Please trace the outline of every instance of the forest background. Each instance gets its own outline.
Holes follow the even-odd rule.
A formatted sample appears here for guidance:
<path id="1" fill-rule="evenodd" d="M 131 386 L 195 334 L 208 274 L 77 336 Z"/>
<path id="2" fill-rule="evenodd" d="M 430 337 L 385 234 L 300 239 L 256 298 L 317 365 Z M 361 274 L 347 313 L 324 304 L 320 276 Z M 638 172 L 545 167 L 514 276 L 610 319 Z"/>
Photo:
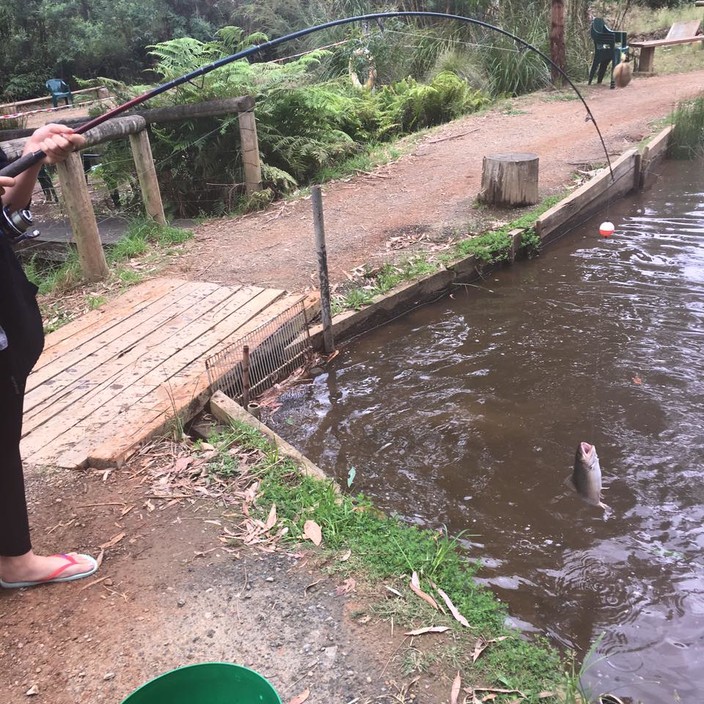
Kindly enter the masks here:
<path id="1" fill-rule="evenodd" d="M 357 169 L 370 151 L 397 138 L 480 109 L 498 98 L 518 95 L 551 86 L 556 74 L 542 57 L 509 38 L 479 25 L 422 17 L 343 25 L 290 42 L 250 61 L 238 61 L 150 102 L 151 107 L 247 95 L 254 96 L 263 170 L 263 191 L 247 196 L 244 192 L 237 116 L 196 120 L 152 128 L 152 144 L 165 206 L 170 217 L 194 217 L 255 209 L 301 186 L 334 178 L 343 162 Z M 254 2 L 231 0 L 5 0 L 0 8 L 4 38 L 0 52 L 0 101 L 15 101 L 46 94 L 45 81 L 53 76 L 65 79 L 74 89 L 99 84 L 108 86 L 119 102 L 144 92 L 148 86 L 176 78 L 240 49 L 306 27 L 350 16 L 387 11 L 427 11 L 466 16 L 503 28 L 554 58 L 556 10 L 563 20 L 564 56 L 559 62 L 572 81 L 586 81 L 593 50 L 589 29 L 592 16 L 605 16 L 613 28 L 622 26 L 628 13 L 639 7 L 653 9 L 680 5 L 680 0 L 622 0 L 600 4 L 585 0 L 400 0 L 261 0 Z M 135 183 L 127 145 L 116 141 L 104 149 L 100 173 L 111 190 Z M 127 207 L 139 212 L 140 190 L 133 186 Z"/>

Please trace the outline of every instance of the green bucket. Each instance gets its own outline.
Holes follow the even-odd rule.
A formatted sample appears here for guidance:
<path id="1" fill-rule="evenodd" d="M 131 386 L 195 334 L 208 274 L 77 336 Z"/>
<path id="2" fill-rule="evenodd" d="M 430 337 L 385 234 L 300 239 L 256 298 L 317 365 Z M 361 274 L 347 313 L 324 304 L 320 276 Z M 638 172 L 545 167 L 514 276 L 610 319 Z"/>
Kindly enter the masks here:
<path id="1" fill-rule="evenodd" d="M 263 676 L 251 669 L 236 664 L 215 662 L 191 665 L 172 670 L 146 683 L 127 697 L 121 704 L 281 704 L 281 700 L 272 686 Z"/>

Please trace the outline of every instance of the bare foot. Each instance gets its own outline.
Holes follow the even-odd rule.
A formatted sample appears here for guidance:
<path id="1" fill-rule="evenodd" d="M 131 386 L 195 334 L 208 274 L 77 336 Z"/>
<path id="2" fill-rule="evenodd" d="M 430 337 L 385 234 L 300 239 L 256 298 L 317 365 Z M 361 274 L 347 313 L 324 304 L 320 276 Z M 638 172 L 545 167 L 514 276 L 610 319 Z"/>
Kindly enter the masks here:
<path id="1" fill-rule="evenodd" d="M 55 581 L 67 581 L 71 578 L 79 578 L 95 571 L 95 561 L 87 556 L 74 553 L 69 553 L 65 555 L 39 556 L 30 551 L 21 556 L 15 557 L 0 556 L 0 578 L 3 587 L 29 583 L 41 583 Z"/>

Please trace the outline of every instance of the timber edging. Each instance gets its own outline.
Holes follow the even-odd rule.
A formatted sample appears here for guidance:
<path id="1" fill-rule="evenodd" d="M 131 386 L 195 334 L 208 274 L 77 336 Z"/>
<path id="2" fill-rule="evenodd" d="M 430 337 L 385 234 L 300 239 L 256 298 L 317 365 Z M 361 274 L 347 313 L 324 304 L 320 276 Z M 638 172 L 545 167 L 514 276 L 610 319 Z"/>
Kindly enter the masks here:
<path id="1" fill-rule="evenodd" d="M 293 460 L 299 467 L 300 472 L 305 476 L 309 476 L 324 481 L 330 481 L 336 492 L 340 492 L 340 486 L 321 469 L 271 429 L 252 415 L 239 404 L 221 391 L 216 391 L 212 396 L 210 402 L 210 411 L 218 420 L 226 424 L 236 421 L 244 423 L 256 429 L 270 441 L 278 450 L 281 454 Z"/>
<path id="2" fill-rule="evenodd" d="M 611 169 L 601 169 L 596 175 L 538 218 L 534 226 L 543 246 L 551 244 L 616 200 L 647 186 L 652 179 L 654 166 L 665 159 L 673 127 L 669 126 L 653 137 L 640 152 L 635 148 L 627 151 L 612 163 Z M 426 278 L 402 285 L 374 299 L 371 304 L 359 310 L 342 312 L 333 318 L 333 332 L 336 342 L 348 340 L 424 304 L 430 303 L 446 295 L 453 287 L 471 283 L 482 278 L 502 263 L 489 265 L 472 256 L 458 261 Z M 322 326 L 311 327 L 311 337 L 315 349 L 322 349 Z M 513 240 L 512 254 L 514 254 L 521 231 L 512 231 Z"/>

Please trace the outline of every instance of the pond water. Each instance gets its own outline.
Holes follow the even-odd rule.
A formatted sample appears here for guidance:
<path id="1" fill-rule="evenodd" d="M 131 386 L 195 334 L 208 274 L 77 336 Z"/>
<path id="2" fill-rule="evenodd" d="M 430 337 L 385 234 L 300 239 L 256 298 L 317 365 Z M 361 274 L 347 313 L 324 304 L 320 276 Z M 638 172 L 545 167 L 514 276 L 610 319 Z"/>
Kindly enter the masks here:
<path id="1" fill-rule="evenodd" d="M 536 259 L 497 271 L 475 286 L 459 288 L 450 296 L 354 340 L 313 383 L 288 393 L 268 424 L 346 486 L 349 468 L 357 470 L 352 489 L 371 496 L 379 506 L 417 524 L 463 534 L 469 554 L 484 561 L 480 577 L 508 604 L 517 627 L 541 631 L 584 656 L 598 638 L 583 681 L 593 693 L 612 692 L 627 701 L 698 703 L 704 691 L 704 303 L 704 163 L 667 162 L 655 186 L 632 200 L 622 201 L 558 242 Z M 609 513 L 584 503 L 565 486 L 579 441 L 595 443 L 601 462 Z M 612 239 L 599 238 L 598 223 L 608 217 L 617 227 Z"/>

